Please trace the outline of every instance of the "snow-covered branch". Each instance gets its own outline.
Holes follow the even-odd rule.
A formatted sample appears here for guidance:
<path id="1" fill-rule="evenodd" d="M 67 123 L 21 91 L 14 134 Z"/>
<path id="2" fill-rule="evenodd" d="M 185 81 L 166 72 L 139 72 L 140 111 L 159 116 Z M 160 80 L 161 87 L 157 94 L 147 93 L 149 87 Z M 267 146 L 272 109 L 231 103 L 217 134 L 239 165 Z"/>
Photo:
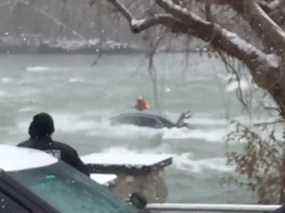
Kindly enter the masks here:
<path id="1" fill-rule="evenodd" d="M 163 25 L 169 28 L 173 28 L 175 25 L 178 29 L 180 28 L 181 30 L 186 27 L 185 26 L 183 23 L 176 19 L 172 16 L 167 14 L 156 14 L 148 18 L 144 19 L 136 20 L 138 19 L 132 19 L 130 25 L 132 32 L 137 33 L 138 33 L 153 26 L 159 25 Z M 179 27 L 176 26 L 181 26 Z"/>
<path id="2" fill-rule="evenodd" d="M 124 17 L 128 22 L 130 27 L 131 31 L 135 33 L 139 33 L 151 27 L 158 25 L 163 25 L 169 28 L 173 28 L 175 25 L 177 29 L 182 29 L 185 27 L 183 23 L 176 19 L 171 15 L 167 14 L 155 14 L 149 17 L 147 17 L 140 19 L 136 19 L 135 17 L 127 7 L 122 3 L 118 0 L 108 0 Z M 177 27 L 177 26 L 181 26 L 182 27 Z"/>
<path id="3" fill-rule="evenodd" d="M 182 32 L 186 34 L 190 34 L 205 41 L 210 43 L 214 47 L 244 62 L 250 69 L 257 83 L 263 88 L 270 87 L 267 85 L 272 85 L 276 79 L 274 75 L 271 75 L 272 78 L 268 78 L 268 72 L 271 72 L 279 68 L 279 58 L 275 55 L 268 55 L 250 43 L 241 38 L 236 34 L 224 28 L 218 24 L 205 20 L 196 14 L 190 11 L 186 8 L 174 3 L 172 0 L 154 0 L 167 14 L 157 14 L 145 19 L 136 19 L 128 9 L 118 0 L 107 0 L 111 3 L 118 9 L 128 22 L 132 31 L 138 33 L 150 27 L 158 25 L 162 25 L 166 26 L 172 30 Z"/>
<path id="4" fill-rule="evenodd" d="M 277 25 L 262 8 L 255 0 L 250 1 L 244 0 L 244 3 L 242 7 L 235 7 L 238 13 L 242 14 L 245 20 L 249 23 L 252 28 L 258 35 L 263 35 L 258 37 L 264 42 L 266 46 L 270 46 L 278 52 L 280 51 L 281 52 L 280 48 L 284 48 L 285 46 L 285 33 L 282 29 L 282 28 Z"/>
<path id="5" fill-rule="evenodd" d="M 197 37 L 205 41 L 210 42 L 215 47 L 220 49 L 224 51 L 228 54 L 237 58 L 245 62 L 248 66 L 252 67 L 259 66 L 261 63 L 267 67 L 275 67 L 275 69 L 276 64 L 273 65 L 268 59 L 267 55 L 253 45 L 242 39 L 237 35 L 225 29 L 219 25 L 207 21 L 198 16 L 185 8 L 175 4 L 172 0 L 155 0 L 165 11 L 169 13 L 174 17 L 181 20 L 189 29 L 189 31 Z"/>
<path id="6" fill-rule="evenodd" d="M 285 5 L 285 0 L 275 0 L 270 3 L 264 2 L 259 2 L 259 3 L 262 8 L 277 24 L 281 26 L 284 25 L 285 21 L 285 13 L 284 9 Z"/>

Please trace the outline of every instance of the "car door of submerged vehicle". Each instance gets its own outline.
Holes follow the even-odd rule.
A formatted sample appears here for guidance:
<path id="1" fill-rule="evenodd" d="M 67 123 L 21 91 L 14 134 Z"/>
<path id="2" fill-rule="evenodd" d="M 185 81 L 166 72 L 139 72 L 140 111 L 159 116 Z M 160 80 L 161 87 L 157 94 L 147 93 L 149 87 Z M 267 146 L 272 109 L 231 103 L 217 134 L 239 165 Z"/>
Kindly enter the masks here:
<path id="1" fill-rule="evenodd" d="M 52 165 L 44 167 L 8 173 L 11 177 L 24 186 L 29 190 L 53 207 L 62 213 L 135 213 L 136 210 L 117 198 L 104 186 L 98 184 L 85 175 L 61 161 L 60 161 Z"/>
<path id="2" fill-rule="evenodd" d="M 141 116 L 137 116 L 137 125 L 142 127 L 159 128 L 163 128 L 163 125 L 159 119 L 158 119 L 154 116 L 139 115 Z"/>
<path id="3" fill-rule="evenodd" d="M 133 115 L 123 114 L 118 116 L 117 116 L 111 119 L 111 124 L 114 125 L 120 124 L 129 125 L 138 125 L 138 117 Z"/>

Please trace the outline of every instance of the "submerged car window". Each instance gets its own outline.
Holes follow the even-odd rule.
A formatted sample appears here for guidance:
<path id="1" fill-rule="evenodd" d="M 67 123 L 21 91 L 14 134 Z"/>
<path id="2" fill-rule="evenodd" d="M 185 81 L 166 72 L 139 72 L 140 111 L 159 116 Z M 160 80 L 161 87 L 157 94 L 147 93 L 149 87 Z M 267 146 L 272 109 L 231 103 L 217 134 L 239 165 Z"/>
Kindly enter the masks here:
<path id="1" fill-rule="evenodd" d="M 56 164 L 46 167 L 10 173 L 12 177 L 21 183 L 57 209 L 64 213 L 123 213 L 134 212 L 133 208 L 130 208 L 124 203 L 113 197 L 113 195 L 105 187 L 98 184 L 76 170 L 61 162 L 56 163 Z"/>
<path id="2" fill-rule="evenodd" d="M 138 124 L 139 126 L 148 127 L 159 127 L 160 124 L 159 121 L 154 118 L 149 117 L 145 117 L 141 116 L 138 120 L 139 120 Z"/>
<path id="3" fill-rule="evenodd" d="M 136 116 L 123 116 L 119 118 L 119 122 L 125 124 L 136 124 L 138 119 Z"/>

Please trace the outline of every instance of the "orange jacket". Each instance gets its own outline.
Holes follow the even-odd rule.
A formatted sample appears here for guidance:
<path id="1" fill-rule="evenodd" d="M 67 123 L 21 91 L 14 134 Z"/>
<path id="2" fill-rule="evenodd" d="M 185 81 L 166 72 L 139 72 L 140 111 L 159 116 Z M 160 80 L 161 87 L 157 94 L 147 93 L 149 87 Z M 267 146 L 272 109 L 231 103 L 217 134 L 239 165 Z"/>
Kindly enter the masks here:
<path id="1" fill-rule="evenodd" d="M 143 99 L 138 99 L 136 104 L 135 107 L 137 110 L 141 111 L 150 109 L 150 105 L 149 102 Z"/>

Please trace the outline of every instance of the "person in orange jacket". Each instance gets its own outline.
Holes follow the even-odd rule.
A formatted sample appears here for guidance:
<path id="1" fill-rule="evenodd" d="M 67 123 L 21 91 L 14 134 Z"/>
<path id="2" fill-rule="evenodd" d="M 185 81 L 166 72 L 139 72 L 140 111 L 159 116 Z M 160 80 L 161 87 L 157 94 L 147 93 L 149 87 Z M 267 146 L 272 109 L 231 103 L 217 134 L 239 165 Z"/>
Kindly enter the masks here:
<path id="1" fill-rule="evenodd" d="M 136 103 L 135 108 L 140 111 L 142 111 L 150 109 L 150 105 L 148 101 L 146 100 L 141 96 L 139 98 L 138 96 Z"/>

